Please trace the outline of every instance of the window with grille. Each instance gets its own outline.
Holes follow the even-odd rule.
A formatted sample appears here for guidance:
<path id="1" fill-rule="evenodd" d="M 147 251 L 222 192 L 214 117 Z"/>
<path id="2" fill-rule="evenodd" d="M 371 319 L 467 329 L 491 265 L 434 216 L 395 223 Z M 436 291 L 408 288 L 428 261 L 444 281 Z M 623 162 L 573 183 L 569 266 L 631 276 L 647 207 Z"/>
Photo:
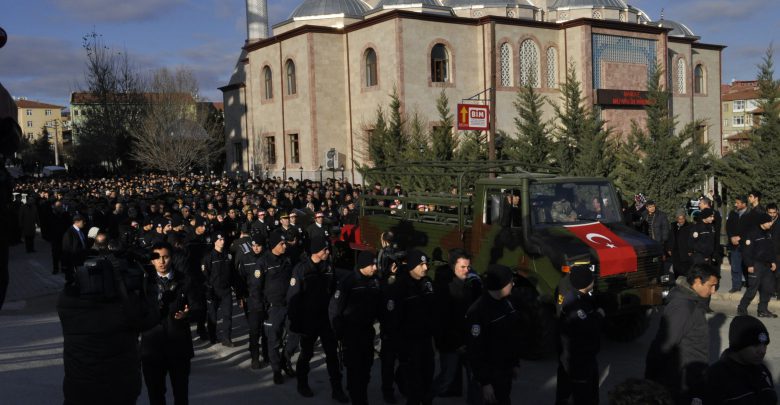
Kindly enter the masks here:
<path id="1" fill-rule="evenodd" d="M 653 40 L 602 34 L 592 34 L 593 54 L 593 69 L 592 69 L 594 89 L 603 89 L 602 76 L 602 67 L 605 62 L 612 62 L 643 65 L 647 66 L 647 82 L 650 83 L 652 79 L 656 62 L 656 52 L 657 42 Z"/>
<path id="2" fill-rule="evenodd" d="M 745 123 L 744 116 L 742 115 L 737 115 L 732 118 L 732 123 L 734 127 L 744 127 Z"/>
<path id="3" fill-rule="evenodd" d="M 500 82 L 502 87 L 511 87 L 513 83 L 512 82 L 512 54 L 511 47 L 509 43 L 503 43 L 500 48 Z"/>
<path id="4" fill-rule="evenodd" d="M 442 44 L 436 44 L 431 51 L 431 78 L 432 82 L 447 82 L 449 79 L 449 56 L 446 47 Z"/>
<path id="5" fill-rule="evenodd" d="M 557 88 L 557 53 L 555 47 L 549 47 L 546 52 L 547 70 L 546 68 L 547 86 L 549 88 Z"/>
<path id="6" fill-rule="evenodd" d="M 530 85 L 534 87 L 540 87 L 539 62 L 539 53 L 536 44 L 530 39 L 522 42 L 520 49 L 520 63 L 521 67 L 520 78 L 521 85 Z"/>
<path id="7" fill-rule="evenodd" d="M 264 98 L 268 100 L 273 98 L 273 92 L 272 73 L 270 67 L 266 66 L 263 70 L 264 82 Z"/>
<path id="8" fill-rule="evenodd" d="M 734 112 L 743 111 L 745 110 L 745 100 L 735 100 L 733 103 L 733 110 Z"/>
<path id="9" fill-rule="evenodd" d="M 696 65 L 694 72 L 694 94 L 702 94 L 706 91 L 705 84 L 705 76 L 703 67 L 699 64 L 700 65 Z"/>
<path id="10" fill-rule="evenodd" d="M 376 52 L 372 48 L 368 48 L 365 54 L 365 83 L 366 87 L 376 86 L 378 82 L 377 77 L 377 65 Z"/>
<path id="11" fill-rule="evenodd" d="M 296 70 L 294 62 L 291 59 L 286 62 L 287 87 L 287 95 L 293 95 L 297 93 L 296 76 Z"/>
<path id="12" fill-rule="evenodd" d="M 289 134 L 290 148 L 290 163 L 300 163 L 300 159 L 299 140 L 298 134 Z"/>
<path id="13" fill-rule="evenodd" d="M 28 128 L 32 128 L 33 126 L 33 121 L 28 121 L 27 120 L 26 125 Z"/>
<path id="14" fill-rule="evenodd" d="M 32 115 L 32 111 L 31 109 L 27 109 L 26 111 L 26 115 L 28 116 L 32 116 L 33 114 Z"/>
<path id="15" fill-rule="evenodd" d="M 45 116 L 51 116 L 52 114 L 52 110 L 48 109 L 46 109 L 45 112 Z"/>
<path id="16" fill-rule="evenodd" d="M 678 59 L 677 66 L 677 90 L 678 94 L 686 94 L 686 70 L 685 61 L 682 59 Z"/>
<path id="17" fill-rule="evenodd" d="M 267 136 L 265 139 L 265 144 L 266 164 L 276 164 L 276 160 L 275 137 L 271 136 Z"/>

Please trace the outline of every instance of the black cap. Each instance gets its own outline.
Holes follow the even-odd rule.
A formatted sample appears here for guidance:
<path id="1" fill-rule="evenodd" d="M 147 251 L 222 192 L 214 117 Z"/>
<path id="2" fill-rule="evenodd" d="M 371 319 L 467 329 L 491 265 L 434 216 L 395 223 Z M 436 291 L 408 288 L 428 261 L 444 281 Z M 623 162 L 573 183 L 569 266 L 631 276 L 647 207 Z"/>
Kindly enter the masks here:
<path id="1" fill-rule="evenodd" d="M 207 221 L 206 220 L 206 219 L 200 216 L 195 216 L 195 227 L 205 226 Z"/>
<path id="2" fill-rule="evenodd" d="M 654 200 L 650 199 L 645 202 L 646 207 L 647 206 L 655 206 L 656 204 L 656 202 Z"/>
<path id="3" fill-rule="evenodd" d="M 80 221 L 84 221 L 85 219 L 85 217 L 80 214 L 78 212 L 73 215 L 72 220 L 74 222 Z"/>
<path id="4" fill-rule="evenodd" d="M 758 344 L 769 344 L 770 341 L 767 329 L 763 323 L 758 319 L 748 315 L 742 315 L 734 318 L 729 327 L 729 349 L 733 351 L 738 351 L 744 348 Z"/>
<path id="5" fill-rule="evenodd" d="M 487 269 L 484 281 L 484 285 L 487 290 L 492 291 L 500 290 L 508 284 L 512 282 L 513 274 L 510 268 L 506 266 L 498 264 L 492 264 Z"/>
<path id="6" fill-rule="evenodd" d="M 263 246 L 266 242 L 266 238 L 261 234 L 257 234 L 253 236 L 252 235 L 251 243 L 252 241 L 252 245 L 258 245 Z"/>
<path id="7" fill-rule="evenodd" d="M 286 240 L 286 236 L 285 234 L 282 230 L 278 229 L 274 231 L 270 234 L 269 241 L 269 247 L 272 248 L 276 247 L 279 243 L 287 241 Z"/>
<path id="8" fill-rule="evenodd" d="M 763 224 L 769 222 L 773 221 L 772 220 L 771 216 L 765 213 L 760 213 L 757 218 L 758 222 L 758 224 Z"/>
<path id="9" fill-rule="evenodd" d="M 411 271 L 412 270 L 419 265 L 428 263 L 428 258 L 426 254 L 418 250 L 412 250 L 407 253 L 407 270 Z"/>
<path id="10" fill-rule="evenodd" d="M 323 237 L 315 237 L 311 239 L 310 244 L 310 252 L 313 253 L 317 253 L 329 247 L 329 244 L 327 239 Z"/>
<path id="11" fill-rule="evenodd" d="M 703 218 L 707 218 L 714 215 L 714 211 L 710 208 L 706 208 L 700 211 L 700 215 L 699 217 L 703 219 Z"/>
<path id="12" fill-rule="evenodd" d="M 243 233 L 248 234 L 249 232 L 249 224 L 245 222 L 241 225 L 240 232 Z"/>
<path id="13" fill-rule="evenodd" d="M 372 252 L 368 251 L 361 251 L 359 255 L 358 254 L 357 265 L 358 269 L 360 269 L 376 264 L 376 257 Z"/>
<path id="14" fill-rule="evenodd" d="M 578 290 L 583 289 L 589 286 L 594 280 L 593 273 L 587 265 L 576 265 L 571 267 L 569 278 L 571 283 L 574 288 Z"/>
<path id="15" fill-rule="evenodd" d="M 216 232 L 212 234 L 212 240 L 215 241 L 219 239 L 223 239 L 224 241 L 225 237 L 224 234 L 221 232 Z"/>

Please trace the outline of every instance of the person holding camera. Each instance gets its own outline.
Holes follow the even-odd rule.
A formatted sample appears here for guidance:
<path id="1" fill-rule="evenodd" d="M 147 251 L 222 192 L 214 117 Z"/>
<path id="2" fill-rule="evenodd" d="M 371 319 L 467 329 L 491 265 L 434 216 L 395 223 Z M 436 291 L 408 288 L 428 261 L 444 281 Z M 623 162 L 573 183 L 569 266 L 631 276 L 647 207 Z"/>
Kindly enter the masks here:
<path id="1" fill-rule="evenodd" d="M 140 348 L 142 367 L 150 404 L 165 404 L 166 375 L 170 376 L 175 404 L 188 404 L 188 388 L 191 358 L 195 357 L 190 329 L 190 320 L 197 319 L 205 309 L 200 305 L 199 288 L 193 288 L 186 273 L 174 270 L 171 265 L 172 246 L 165 242 L 159 242 L 152 246 L 152 256 L 151 260 L 155 273 L 146 277 L 145 288 L 151 307 L 156 313 L 158 321 L 152 328 L 142 333 Z"/>
<path id="2" fill-rule="evenodd" d="M 66 285 L 58 299 L 57 310 L 63 333 L 63 358 L 64 368 L 63 391 L 65 405 L 98 404 L 110 403 L 120 405 L 135 404 L 141 392 L 141 375 L 139 367 L 140 358 L 137 344 L 139 333 L 153 326 L 156 318 L 143 294 L 140 281 L 135 289 L 126 282 L 127 274 L 113 255 L 109 255 L 91 259 L 83 266 L 77 268 L 71 282 Z M 140 270 L 138 280 L 142 279 Z"/>

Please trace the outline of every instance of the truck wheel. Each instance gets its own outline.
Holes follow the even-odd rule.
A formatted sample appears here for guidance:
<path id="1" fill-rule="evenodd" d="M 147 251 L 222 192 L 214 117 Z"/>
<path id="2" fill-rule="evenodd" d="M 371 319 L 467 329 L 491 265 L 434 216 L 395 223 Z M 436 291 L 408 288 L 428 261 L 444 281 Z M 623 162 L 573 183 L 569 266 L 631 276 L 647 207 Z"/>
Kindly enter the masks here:
<path id="1" fill-rule="evenodd" d="M 644 308 L 632 312 L 618 315 L 608 316 L 605 321 L 605 333 L 607 337 L 613 340 L 623 342 L 630 342 L 642 336 L 649 326 L 649 318 Z"/>

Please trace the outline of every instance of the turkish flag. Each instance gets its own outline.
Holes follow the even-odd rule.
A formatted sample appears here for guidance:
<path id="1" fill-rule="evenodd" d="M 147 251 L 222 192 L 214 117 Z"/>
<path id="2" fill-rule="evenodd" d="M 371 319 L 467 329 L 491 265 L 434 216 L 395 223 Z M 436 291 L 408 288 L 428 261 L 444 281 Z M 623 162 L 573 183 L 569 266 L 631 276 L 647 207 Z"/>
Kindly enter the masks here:
<path id="1" fill-rule="evenodd" d="M 600 266 L 600 277 L 633 272 L 636 272 L 638 268 L 636 254 L 632 245 L 623 240 L 600 222 L 596 222 L 582 225 L 571 225 L 566 227 L 569 231 L 589 246 L 595 250 L 599 258 Z"/>

